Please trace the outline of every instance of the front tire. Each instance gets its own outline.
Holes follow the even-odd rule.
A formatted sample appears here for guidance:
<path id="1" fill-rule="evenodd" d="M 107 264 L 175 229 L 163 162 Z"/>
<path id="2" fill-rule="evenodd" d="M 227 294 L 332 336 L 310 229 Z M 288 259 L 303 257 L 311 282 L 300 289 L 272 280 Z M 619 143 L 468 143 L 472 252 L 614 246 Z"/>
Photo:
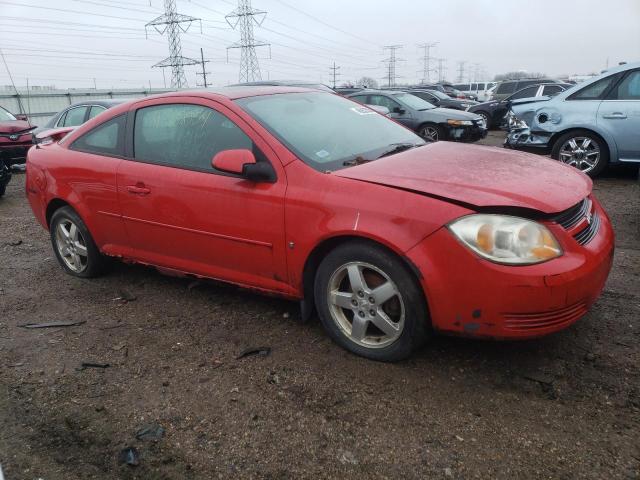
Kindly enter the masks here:
<path id="1" fill-rule="evenodd" d="M 92 278 L 100 275 L 105 270 L 106 260 L 99 251 L 85 224 L 76 212 L 71 207 L 65 206 L 55 211 L 50 221 L 50 236 L 54 252 L 60 264 L 68 274 L 82 278 Z"/>
<path id="2" fill-rule="evenodd" d="M 473 112 L 484 119 L 486 129 L 489 130 L 492 128 L 492 121 L 491 117 L 487 112 L 483 111 L 479 111 L 477 112 Z"/>
<path id="3" fill-rule="evenodd" d="M 573 130 L 559 137 L 555 142 L 552 148 L 551 157 L 576 168 L 591 177 L 594 178 L 604 171 L 608 164 L 609 160 L 609 154 L 608 147 L 602 138 L 587 130 Z"/>
<path id="4" fill-rule="evenodd" d="M 434 123 L 428 123 L 419 127 L 417 134 L 425 140 L 433 142 L 445 140 L 446 136 L 444 131 L 442 127 Z"/>
<path id="5" fill-rule="evenodd" d="M 421 287 L 408 267 L 399 259 L 381 247 L 371 243 L 358 241 L 340 245 L 326 256 L 317 270 L 314 287 L 316 307 L 323 326 L 331 338 L 339 345 L 351 352 L 370 359 L 389 362 L 403 360 L 424 343 L 430 331 L 427 306 Z"/>

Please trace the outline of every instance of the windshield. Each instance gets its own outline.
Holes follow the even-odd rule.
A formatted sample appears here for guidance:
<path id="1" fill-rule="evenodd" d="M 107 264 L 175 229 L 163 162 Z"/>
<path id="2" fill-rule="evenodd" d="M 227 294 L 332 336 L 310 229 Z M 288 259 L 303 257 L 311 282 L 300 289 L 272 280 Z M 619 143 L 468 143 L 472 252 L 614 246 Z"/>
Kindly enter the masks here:
<path id="1" fill-rule="evenodd" d="M 374 160 L 400 145 L 420 146 L 425 144 L 424 140 L 406 128 L 364 106 L 336 95 L 319 92 L 307 92 L 249 97 L 236 100 L 239 105 L 275 136 L 304 162 L 318 171 L 331 171 L 340 169 L 366 161 Z"/>
<path id="2" fill-rule="evenodd" d="M 15 116 L 14 116 L 9 112 L 4 109 L 5 108 L 0 107 L 0 121 L 13 121 L 17 120 Z"/>
<path id="3" fill-rule="evenodd" d="M 425 110 L 437 108 L 434 105 L 414 95 L 403 93 L 393 94 L 394 98 L 407 106 L 412 109 L 417 110 Z"/>

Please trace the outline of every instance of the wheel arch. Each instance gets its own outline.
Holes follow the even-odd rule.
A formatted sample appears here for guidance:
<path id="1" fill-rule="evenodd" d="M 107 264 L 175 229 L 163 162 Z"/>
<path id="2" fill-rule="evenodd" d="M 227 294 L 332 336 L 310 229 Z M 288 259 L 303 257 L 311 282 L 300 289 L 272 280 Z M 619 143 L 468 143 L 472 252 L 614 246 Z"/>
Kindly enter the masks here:
<path id="1" fill-rule="evenodd" d="M 401 264 L 405 265 L 408 269 L 422 292 L 428 312 L 429 312 L 429 303 L 421 284 L 422 274 L 418 268 L 406 255 L 386 244 L 371 238 L 357 235 L 337 235 L 324 239 L 315 246 L 308 255 L 303 268 L 302 277 L 302 291 L 303 297 L 301 303 L 301 311 L 303 320 L 308 320 L 315 310 L 314 297 L 314 288 L 315 276 L 318 268 L 324 257 L 331 251 L 341 245 L 352 242 L 368 243 L 384 250 L 399 260 Z"/>
<path id="2" fill-rule="evenodd" d="M 45 213 L 45 218 L 47 227 L 50 227 L 52 215 L 59 209 L 66 206 L 73 208 L 68 202 L 60 198 L 52 198 L 47 205 Z M 78 212 L 75 209 L 73 210 Z"/>

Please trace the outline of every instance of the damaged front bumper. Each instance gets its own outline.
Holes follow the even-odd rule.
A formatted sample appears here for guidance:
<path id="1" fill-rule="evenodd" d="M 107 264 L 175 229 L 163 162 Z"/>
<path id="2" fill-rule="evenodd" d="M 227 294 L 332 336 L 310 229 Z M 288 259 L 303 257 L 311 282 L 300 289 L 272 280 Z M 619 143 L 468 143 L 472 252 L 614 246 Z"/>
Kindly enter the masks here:
<path id="1" fill-rule="evenodd" d="M 532 131 L 528 128 L 524 128 L 510 131 L 504 141 L 504 147 L 515 149 L 531 148 L 542 149 L 548 149 L 550 146 L 550 141 L 553 133 L 540 131 Z"/>
<path id="2" fill-rule="evenodd" d="M 487 129 L 479 125 L 467 126 L 452 126 L 445 124 L 442 125 L 447 129 L 447 139 L 455 141 L 466 142 L 474 142 L 486 137 L 487 135 Z"/>

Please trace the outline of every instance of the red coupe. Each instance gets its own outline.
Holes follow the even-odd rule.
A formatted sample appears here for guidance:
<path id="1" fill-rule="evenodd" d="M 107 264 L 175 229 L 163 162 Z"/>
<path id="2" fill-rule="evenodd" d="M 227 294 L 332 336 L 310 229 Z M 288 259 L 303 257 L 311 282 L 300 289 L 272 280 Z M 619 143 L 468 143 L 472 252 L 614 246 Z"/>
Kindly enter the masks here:
<path id="1" fill-rule="evenodd" d="M 469 336 L 508 339 L 537 337 L 566 328 L 585 314 L 601 292 L 612 263 L 614 237 L 609 218 L 592 193 L 591 179 L 569 167 L 540 157 L 494 148 L 441 142 L 427 143 L 408 129 L 366 107 L 331 93 L 284 87 L 237 87 L 218 91 L 178 92 L 121 104 L 62 137 L 60 130 L 28 152 L 26 192 L 36 218 L 50 231 L 54 253 L 68 274 L 90 278 L 102 272 L 107 256 L 154 266 L 160 270 L 221 280 L 301 301 L 303 319 L 316 312 L 329 335 L 340 345 L 367 358 L 390 361 L 405 358 L 435 331 Z"/>

